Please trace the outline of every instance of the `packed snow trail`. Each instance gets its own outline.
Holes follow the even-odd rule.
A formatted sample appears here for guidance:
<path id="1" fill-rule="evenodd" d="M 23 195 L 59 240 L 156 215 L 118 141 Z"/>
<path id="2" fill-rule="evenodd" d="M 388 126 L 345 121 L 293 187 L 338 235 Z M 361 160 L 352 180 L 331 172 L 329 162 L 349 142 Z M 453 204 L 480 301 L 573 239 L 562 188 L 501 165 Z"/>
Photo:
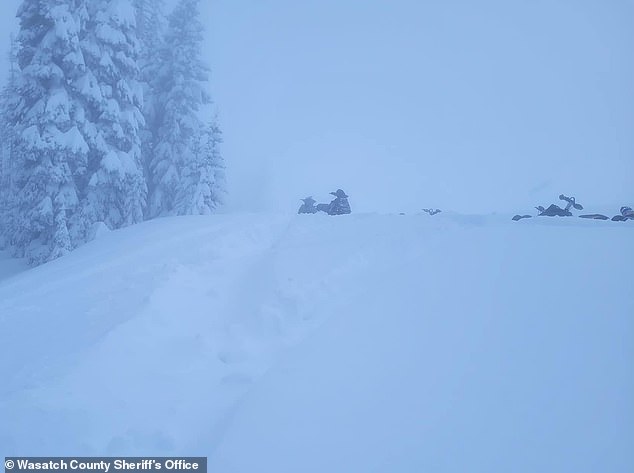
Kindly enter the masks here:
<path id="1" fill-rule="evenodd" d="M 296 341 L 313 325 L 311 295 L 315 283 L 328 290 L 327 278 L 345 265 L 355 241 L 324 252 L 325 260 L 315 263 L 302 241 L 289 243 L 296 250 L 286 258 L 276 256 L 284 238 L 305 238 L 295 216 L 248 215 L 161 219 L 105 235 L 60 260 L 13 276 L 0 282 L 0 376 L 0 447 L 6 452 L 24 453 L 36 448 L 47 452 L 135 454 L 141 451 L 155 454 L 185 451 L 199 433 L 219 424 L 235 401 L 272 362 L 283 347 Z M 326 215 L 317 217 L 326 228 L 336 229 Z M 61 429 L 68 435 L 53 435 Z"/>
<path id="2" fill-rule="evenodd" d="M 60 260 L 22 273 L 0 284 L 0 342 L 3 351 L 0 363 L 2 378 L 0 416 L 0 446 L 20 452 L 31 451 L 34 445 L 52 452 L 136 451 L 172 451 L 175 447 L 170 436 L 180 434 L 179 426 L 205 413 L 193 412 L 207 405 L 214 406 L 213 397 L 194 402 L 193 396 L 206 396 L 228 371 L 222 357 L 232 339 L 226 333 L 240 323 L 234 310 L 226 306 L 228 297 L 242 286 L 245 268 L 269 249 L 288 225 L 288 217 L 264 216 L 197 218 L 161 219 L 104 236 Z M 69 435 L 51 435 L 54 425 L 69 429 Z"/>
<path id="3" fill-rule="evenodd" d="M 210 471 L 237 472 L 346 471 L 628 471 L 634 464 L 629 446 L 634 438 L 634 321 L 634 264 L 626 249 L 634 233 L 634 226 L 577 219 L 535 219 L 513 223 L 508 216 L 443 215 L 261 216 L 223 216 L 159 220 L 109 234 L 65 258 L 0 282 L 2 370 L 0 450 L 13 454 L 201 454 L 210 456 Z"/>

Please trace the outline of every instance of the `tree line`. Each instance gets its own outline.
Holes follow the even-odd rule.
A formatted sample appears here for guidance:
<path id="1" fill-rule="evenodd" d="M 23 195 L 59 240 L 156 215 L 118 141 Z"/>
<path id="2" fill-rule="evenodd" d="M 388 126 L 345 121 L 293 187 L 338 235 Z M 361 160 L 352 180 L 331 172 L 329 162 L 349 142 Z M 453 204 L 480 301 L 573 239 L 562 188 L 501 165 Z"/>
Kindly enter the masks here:
<path id="1" fill-rule="evenodd" d="M 202 59 L 203 31 L 198 0 L 180 0 L 168 16 L 162 0 L 24 0 L 18 9 L 19 33 L 12 39 L 7 81 L 0 97 L 0 140 L 3 146 L 0 173 L 0 245 L 11 248 L 14 256 L 27 258 L 30 264 L 40 264 L 62 256 L 88 240 L 97 223 L 116 229 L 161 216 L 211 213 L 221 204 L 225 189 L 224 163 L 219 147 L 223 137 L 211 109 L 209 70 Z"/>

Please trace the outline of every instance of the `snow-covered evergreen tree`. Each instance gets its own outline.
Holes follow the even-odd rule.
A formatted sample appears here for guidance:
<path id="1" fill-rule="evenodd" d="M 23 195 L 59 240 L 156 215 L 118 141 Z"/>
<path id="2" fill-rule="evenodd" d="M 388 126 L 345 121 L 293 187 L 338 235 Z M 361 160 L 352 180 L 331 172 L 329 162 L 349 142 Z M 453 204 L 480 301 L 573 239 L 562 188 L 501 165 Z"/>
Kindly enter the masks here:
<path id="1" fill-rule="evenodd" d="M 13 247 L 17 256 L 26 256 L 31 263 L 39 263 L 59 257 L 85 241 L 97 223 L 113 229 L 139 222 L 144 218 L 149 183 L 152 199 L 147 216 L 211 213 L 221 202 L 224 192 L 224 165 L 219 149 L 221 134 L 216 121 L 204 126 L 200 115 L 211 102 L 207 92 L 208 70 L 201 60 L 202 26 L 199 17 L 199 0 L 181 0 L 167 21 L 162 14 L 163 0 L 23 0 L 18 12 L 20 23 L 13 72 L 0 97 L 0 138 L 3 148 L 0 164 L 0 246 L 5 242 Z M 144 105 L 144 92 L 149 101 Z"/>
<path id="2" fill-rule="evenodd" d="M 217 128 L 215 132 L 206 131 L 199 115 L 203 107 L 212 103 L 207 91 L 209 71 L 201 59 L 201 50 L 203 38 L 203 26 L 200 21 L 199 0 L 180 0 L 169 17 L 167 33 L 161 51 L 161 68 L 152 84 L 153 90 L 158 92 L 155 114 L 157 121 L 154 131 L 155 142 L 148 168 L 150 182 L 149 217 L 162 215 L 203 214 L 209 213 L 220 203 L 216 199 L 220 194 L 214 180 L 222 166 L 217 146 L 219 136 Z M 213 134 L 215 141 L 210 138 Z"/>
<path id="3" fill-rule="evenodd" d="M 221 132 L 216 122 L 212 122 L 211 124 L 199 130 L 191 145 L 191 159 L 185 162 L 181 174 L 180 183 L 177 194 L 175 207 L 179 215 L 200 215 L 209 214 L 222 203 L 224 196 L 224 164 L 219 151 L 219 145 L 222 141 Z"/>
<path id="4" fill-rule="evenodd" d="M 14 126 L 12 118 L 15 110 L 19 103 L 18 87 L 17 44 L 13 35 L 10 36 L 10 47 L 8 56 L 9 68 L 8 79 L 0 94 L 0 248 L 5 248 L 7 244 L 7 237 L 13 200 L 13 164 L 11 159 L 13 144 L 15 140 Z"/>
<path id="5" fill-rule="evenodd" d="M 165 28 L 166 19 L 164 14 L 165 8 L 165 4 L 164 0 L 133 0 L 133 5 L 135 9 L 137 37 L 142 45 L 142 49 L 140 55 L 141 69 L 145 66 L 148 58 L 156 57 L 156 54 L 160 49 Z"/>
<path id="6" fill-rule="evenodd" d="M 135 9 L 131 0 L 85 0 L 88 15 L 81 43 L 82 51 L 86 60 L 87 71 L 79 84 L 86 111 L 83 132 L 90 148 L 88 171 L 85 196 L 82 200 L 78 222 L 83 225 L 81 234 L 85 236 L 91 225 L 97 222 L 105 222 L 111 230 L 142 221 L 146 199 L 146 187 L 141 160 L 141 143 L 138 131 L 145 121 L 141 112 L 143 96 L 139 80 L 139 69 L 137 61 L 139 53 L 139 44 L 136 33 Z"/>
<path id="7" fill-rule="evenodd" d="M 26 256 L 31 263 L 38 263 L 59 257 L 72 249 L 70 221 L 79 201 L 75 178 L 86 171 L 88 147 L 78 128 L 83 116 L 81 108 L 72 98 L 71 84 L 82 74 L 84 63 L 79 42 L 79 28 L 76 12 L 79 1 L 45 0 L 24 0 L 17 14 L 20 21 L 17 54 L 20 76 L 13 84 L 18 94 L 18 101 L 10 105 L 4 104 L 5 133 L 12 137 L 10 161 L 13 200 L 5 231 L 5 236 L 18 256 Z"/>
<path id="8" fill-rule="evenodd" d="M 206 143 L 206 156 L 208 157 L 210 166 L 213 171 L 213 182 L 211 185 L 211 193 L 214 206 L 217 207 L 224 204 L 227 191 L 226 188 L 226 169 L 225 162 L 220 150 L 220 146 L 223 141 L 222 137 L 222 133 L 216 117 L 209 126 Z"/>
<path id="9" fill-rule="evenodd" d="M 156 103 L 159 93 L 153 88 L 156 84 L 155 79 L 160 69 L 162 62 L 161 56 L 167 20 L 165 16 L 165 6 L 163 0 L 133 0 L 136 13 L 137 33 L 140 45 L 139 63 L 140 73 L 140 79 L 143 87 L 144 103 L 143 113 L 146 124 L 140 128 L 141 148 L 141 158 L 146 176 L 149 175 L 149 165 L 155 142 L 155 131 L 157 127 Z"/>

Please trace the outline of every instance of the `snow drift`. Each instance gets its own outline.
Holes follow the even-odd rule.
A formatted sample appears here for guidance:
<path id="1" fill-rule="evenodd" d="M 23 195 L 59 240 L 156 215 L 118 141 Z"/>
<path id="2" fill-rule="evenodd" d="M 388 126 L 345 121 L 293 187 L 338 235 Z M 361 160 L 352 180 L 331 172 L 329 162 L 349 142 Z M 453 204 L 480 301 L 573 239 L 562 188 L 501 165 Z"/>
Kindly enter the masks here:
<path id="1" fill-rule="evenodd" d="M 165 218 L 109 233 L 61 259 L 26 272 L 9 266 L 0 282 L 0 452 L 6 455 L 209 455 L 211 471 L 235 472 L 500 471 L 628 471 L 634 467 L 631 445 L 634 438 L 634 268 L 630 247 L 634 225 L 571 219 L 536 219 L 514 223 L 506 216 L 349 215 L 345 217 L 258 215 Z"/>

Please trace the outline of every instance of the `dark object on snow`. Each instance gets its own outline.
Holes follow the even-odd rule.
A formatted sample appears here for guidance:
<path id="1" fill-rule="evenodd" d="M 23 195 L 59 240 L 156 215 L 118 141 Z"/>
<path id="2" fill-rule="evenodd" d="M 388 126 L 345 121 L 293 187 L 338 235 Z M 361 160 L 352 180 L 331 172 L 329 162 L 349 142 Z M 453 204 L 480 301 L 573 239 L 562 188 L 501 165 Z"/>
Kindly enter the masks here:
<path id="1" fill-rule="evenodd" d="M 634 220 L 634 209 L 633 211 L 631 207 L 627 207 L 625 206 L 620 208 L 621 215 L 614 216 L 611 221 L 621 221 Z"/>
<path id="2" fill-rule="evenodd" d="M 565 217 L 572 216 L 571 208 L 578 210 L 583 210 L 583 206 L 576 203 L 575 197 L 568 197 L 563 194 L 559 194 L 559 199 L 567 202 L 566 208 L 562 208 L 552 203 L 547 209 L 540 205 L 540 206 L 535 207 L 538 212 L 538 216 L 544 216 L 555 217 L 553 216 Z M 525 218 L 530 218 L 530 215 L 515 215 L 511 220 L 518 221 Z M 588 216 L 583 218 L 589 218 Z"/>
<path id="3" fill-rule="evenodd" d="M 442 212 L 441 211 L 440 209 L 439 209 L 422 209 L 423 211 L 427 213 L 431 216 L 435 215 Z"/>
<path id="4" fill-rule="evenodd" d="M 302 206 L 298 209 L 298 214 L 312 214 L 317 213 L 318 209 L 315 206 L 316 201 L 311 197 L 313 196 L 310 196 L 300 200 L 304 201 L 303 202 Z"/>
<path id="5" fill-rule="evenodd" d="M 563 209 L 555 204 L 551 204 L 546 210 L 543 206 L 537 206 L 536 208 L 538 211 L 538 216 L 551 216 L 549 217 L 558 216 L 563 217 L 568 216 L 572 216 L 572 214 L 568 209 Z"/>
<path id="6" fill-rule="evenodd" d="M 321 203 L 319 204 L 317 204 L 316 209 L 318 211 L 322 211 L 328 214 L 329 204 Z"/>
<path id="7" fill-rule="evenodd" d="M 589 219 L 602 220 L 609 220 L 609 217 L 606 216 L 601 214 L 588 214 L 586 215 L 580 215 L 579 218 Z"/>
<path id="8" fill-rule="evenodd" d="M 559 194 L 559 199 L 567 202 L 566 208 L 562 208 L 557 205 L 552 204 L 546 209 L 542 206 L 538 206 L 535 208 L 539 211 L 538 216 L 558 216 L 563 217 L 572 216 L 571 208 L 578 210 L 583 210 L 583 206 L 576 203 L 575 197 L 568 197 L 563 194 Z"/>
<path id="9" fill-rule="evenodd" d="M 567 206 L 566 206 L 565 210 L 569 211 L 571 207 L 572 207 L 577 210 L 583 210 L 583 206 L 579 204 L 576 203 L 575 198 L 576 197 L 568 197 L 562 194 L 559 197 L 559 199 L 567 202 Z"/>
<path id="10" fill-rule="evenodd" d="M 579 218 L 589 219 L 604 220 L 609 220 L 609 217 L 606 216 L 601 214 L 589 214 L 587 215 L 580 215 Z"/>
<path id="11" fill-rule="evenodd" d="M 328 206 L 327 213 L 330 215 L 342 215 L 351 213 L 351 209 L 348 200 L 348 196 L 342 189 L 338 189 L 337 191 L 329 193 L 335 196 L 335 198 Z"/>

